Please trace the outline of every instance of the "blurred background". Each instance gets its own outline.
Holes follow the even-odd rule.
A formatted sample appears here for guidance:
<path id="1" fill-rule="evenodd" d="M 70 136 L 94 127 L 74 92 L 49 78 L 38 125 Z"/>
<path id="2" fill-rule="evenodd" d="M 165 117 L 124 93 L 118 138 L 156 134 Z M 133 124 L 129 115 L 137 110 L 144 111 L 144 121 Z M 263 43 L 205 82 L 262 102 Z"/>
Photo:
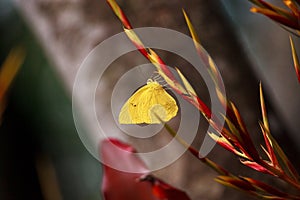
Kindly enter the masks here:
<path id="1" fill-rule="evenodd" d="M 16 77 L 8 95 L 8 100 L 0 130 L 0 199 L 45 199 L 100 200 L 101 165 L 85 148 L 79 138 L 73 121 L 71 95 L 76 73 L 82 61 L 93 48 L 107 38 L 122 31 L 122 27 L 104 0 L 0 0 L 1 43 L 0 50 L 0 60 L 2 64 L 10 51 L 17 46 L 23 46 L 26 52 L 25 60 Z M 161 1 L 157 0 L 147 1 L 122 0 L 118 1 L 135 27 L 155 26 L 168 28 L 189 34 L 180 9 L 185 8 L 198 32 L 204 46 L 214 59 L 223 77 L 228 97 L 237 104 L 255 141 L 259 144 L 262 138 L 257 124 L 260 118 L 258 91 L 259 80 L 263 82 L 272 132 L 299 170 L 300 137 L 299 133 L 300 105 L 300 88 L 293 67 L 288 37 L 288 33 L 277 24 L 262 16 L 248 12 L 251 6 L 247 1 L 235 0 L 227 1 L 213 0 Z M 233 199 L 250 198 L 234 190 L 225 188 L 212 180 L 217 175 L 186 153 L 183 157 L 170 166 L 155 173 L 168 182 L 187 191 L 193 199 Z M 267 176 L 262 176 L 240 165 L 237 159 L 219 147 L 215 148 L 208 157 L 237 174 L 250 175 L 265 181 L 273 181 Z M 124 58 L 116 64 L 118 72 L 110 71 L 106 80 L 109 83 L 117 78 L 115 74 L 147 61 L 137 53 Z M 182 61 L 162 52 L 162 56 L 170 66 L 180 65 Z M 202 89 L 200 84 L 191 75 L 191 81 L 198 92 Z M 140 151 L 145 144 L 142 141 L 136 141 L 129 138 Z M 299 39 L 295 37 L 296 47 L 300 53 Z M 203 127 L 202 133 L 208 125 L 202 122 Z M 194 146 L 202 143 L 196 140 Z M 146 144 L 151 145 L 159 139 Z M 187 78 L 190 73 L 186 70 Z"/>

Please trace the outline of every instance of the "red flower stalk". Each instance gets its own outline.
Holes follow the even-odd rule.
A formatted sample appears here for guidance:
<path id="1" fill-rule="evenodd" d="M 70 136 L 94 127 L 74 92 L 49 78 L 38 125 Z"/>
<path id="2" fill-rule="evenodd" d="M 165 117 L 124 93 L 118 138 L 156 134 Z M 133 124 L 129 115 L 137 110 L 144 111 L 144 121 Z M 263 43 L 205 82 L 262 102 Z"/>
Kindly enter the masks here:
<path id="1" fill-rule="evenodd" d="M 258 153 L 248 131 L 238 110 L 233 103 L 227 100 L 226 96 L 221 90 L 221 77 L 217 70 L 216 66 L 211 58 L 201 46 L 200 42 L 195 30 L 186 13 L 183 11 L 189 30 L 194 41 L 195 47 L 200 57 L 207 67 L 207 69 L 215 85 L 216 92 L 221 103 L 226 109 L 227 113 L 224 117 L 228 128 L 222 127 L 217 119 L 203 101 L 199 98 L 194 90 L 182 73 L 176 68 L 178 74 L 184 86 L 179 83 L 163 61 L 152 49 L 146 48 L 142 42 L 132 29 L 131 25 L 123 12 L 114 0 L 107 0 L 113 10 L 125 27 L 124 30 L 128 37 L 137 48 L 157 69 L 158 73 L 162 76 L 172 89 L 197 108 L 219 135 L 209 133 L 212 138 L 220 145 L 237 156 L 241 159 L 241 163 L 257 171 L 275 176 L 288 183 L 292 186 L 300 190 L 299 175 L 290 162 L 276 141 L 270 133 L 261 87 L 260 88 L 261 104 L 263 120 L 260 124 L 265 142 L 266 149 L 262 146 L 269 160 L 264 160 Z M 237 188 L 254 196 L 270 199 L 298 199 L 298 197 L 281 192 L 277 192 L 276 188 L 268 187 L 259 181 L 249 178 L 238 177 L 230 173 L 212 161 L 198 155 L 198 151 L 177 136 L 175 131 L 165 123 L 165 127 L 172 136 L 174 137 L 196 157 L 201 161 L 206 164 L 220 174 L 217 181 L 225 185 Z M 274 13 L 282 19 L 287 20 L 290 24 L 295 16 L 284 10 L 267 3 L 262 0 L 251 0 L 261 9 L 267 9 L 269 13 Z M 299 69 L 299 65 L 293 44 L 291 43 L 295 66 Z"/>

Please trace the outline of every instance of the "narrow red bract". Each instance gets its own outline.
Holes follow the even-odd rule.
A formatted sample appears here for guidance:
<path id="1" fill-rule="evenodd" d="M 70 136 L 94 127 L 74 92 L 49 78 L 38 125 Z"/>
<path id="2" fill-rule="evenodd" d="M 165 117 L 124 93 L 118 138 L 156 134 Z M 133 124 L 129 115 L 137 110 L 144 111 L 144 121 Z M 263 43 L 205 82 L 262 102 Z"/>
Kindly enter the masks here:
<path id="1" fill-rule="evenodd" d="M 282 1 L 286 6 L 289 9 L 284 9 L 282 8 L 262 0 L 248 0 L 251 1 L 254 5 L 255 3 L 256 7 L 251 7 L 251 11 L 256 13 L 260 13 L 268 17 L 274 21 L 279 23 L 285 26 L 295 30 L 294 34 L 299 35 L 300 25 L 298 21 L 299 21 L 300 12 L 299 9 L 299 0 L 295 1 L 289 0 L 282 0 Z"/>

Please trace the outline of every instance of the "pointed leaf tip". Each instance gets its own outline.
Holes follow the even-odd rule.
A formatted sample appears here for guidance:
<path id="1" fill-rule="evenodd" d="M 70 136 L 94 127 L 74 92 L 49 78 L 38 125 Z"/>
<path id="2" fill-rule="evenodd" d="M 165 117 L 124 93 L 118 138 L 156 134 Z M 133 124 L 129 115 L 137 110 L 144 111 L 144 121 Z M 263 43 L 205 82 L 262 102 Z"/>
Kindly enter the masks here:
<path id="1" fill-rule="evenodd" d="M 198 36 L 192 23 L 184 9 L 181 11 L 183 11 L 184 17 L 189 29 L 191 35 L 195 43 L 196 45 L 197 43 L 200 44 L 200 41 Z"/>
<path id="2" fill-rule="evenodd" d="M 188 94 L 194 98 L 195 102 L 197 101 L 196 99 L 197 95 L 195 91 L 189 82 L 177 67 L 175 68 L 183 83 Z"/>
<path id="3" fill-rule="evenodd" d="M 263 123 L 268 132 L 270 132 L 268 118 L 267 119 L 267 114 L 264 98 L 262 86 L 262 85 L 261 81 L 259 87 L 260 97 L 261 111 L 262 113 Z"/>
<path id="4" fill-rule="evenodd" d="M 291 36 L 289 36 L 290 42 L 292 53 L 293 60 L 294 64 L 294 66 L 298 80 L 299 84 L 300 82 L 300 66 L 298 57 L 295 47 L 294 42 Z"/>

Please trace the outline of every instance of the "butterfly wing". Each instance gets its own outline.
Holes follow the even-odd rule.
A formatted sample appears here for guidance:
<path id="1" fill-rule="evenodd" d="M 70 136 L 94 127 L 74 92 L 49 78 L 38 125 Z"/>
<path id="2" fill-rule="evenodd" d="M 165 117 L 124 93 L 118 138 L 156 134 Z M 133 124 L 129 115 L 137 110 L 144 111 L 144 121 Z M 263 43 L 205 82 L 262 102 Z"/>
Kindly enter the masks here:
<path id="1" fill-rule="evenodd" d="M 129 102 L 127 101 L 123 106 L 119 114 L 119 123 L 122 124 L 132 124 L 132 122 L 129 111 Z"/>
<path id="2" fill-rule="evenodd" d="M 137 124 L 146 123 L 144 122 L 143 121 L 143 117 L 141 117 L 142 115 L 139 111 L 141 107 L 140 102 L 142 102 L 144 98 L 143 96 L 149 92 L 147 92 L 149 89 L 149 85 L 147 84 L 136 91 L 126 102 L 123 106 L 120 112 L 119 117 L 119 123 L 122 124 Z"/>
<path id="3" fill-rule="evenodd" d="M 177 115 L 178 109 L 177 103 L 176 102 L 174 98 L 162 88 L 158 91 L 156 91 L 156 94 L 154 98 L 156 98 L 155 102 L 157 103 L 150 108 L 149 109 L 152 122 L 153 123 L 160 123 L 160 120 L 156 117 L 158 116 L 162 121 L 166 122 L 170 120 Z"/>
<path id="4" fill-rule="evenodd" d="M 167 92 L 163 89 L 158 99 L 157 98 L 157 103 L 163 107 L 165 111 L 165 118 L 161 118 L 162 120 L 166 122 L 171 120 L 172 118 L 176 116 L 178 111 L 178 107 L 176 102 L 174 98 Z"/>
<path id="5" fill-rule="evenodd" d="M 150 82 L 135 92 L 128 100 L 124 105 L 121 110 L 119 116 L 119 124 L 140 124 L 144 123 L 151 124 L 161 123 L 157 116 L 162 120 L 166 122 L 175 117 L 178 111 L 178 107 L 174 98 L 165 91 L 162 86 L 155 82 Z"/>
<path id="6" fill-rule="evenodd" d="M 148 83 L 149 86 L 145 92 L 141 94 L 141 95 L 138 102 L 137 101 L 137 105 L 136 109 L 132 109 L 133 112 L 137 112 L 138 114 L 133 116 L 137 116 L 140 117 L 135 120 L 140 120 L 140 122 L 149 124 L 160 123 L 160 122 L 155 115 L 156 114 L 160 116 L 164 115 L 163 114 L 163 109 L 157 109 L 161 107 L 158 103 L 157 100 L 159 98 L 161 90 L 163 90 L 163 88 L 157 83 Z"/>

